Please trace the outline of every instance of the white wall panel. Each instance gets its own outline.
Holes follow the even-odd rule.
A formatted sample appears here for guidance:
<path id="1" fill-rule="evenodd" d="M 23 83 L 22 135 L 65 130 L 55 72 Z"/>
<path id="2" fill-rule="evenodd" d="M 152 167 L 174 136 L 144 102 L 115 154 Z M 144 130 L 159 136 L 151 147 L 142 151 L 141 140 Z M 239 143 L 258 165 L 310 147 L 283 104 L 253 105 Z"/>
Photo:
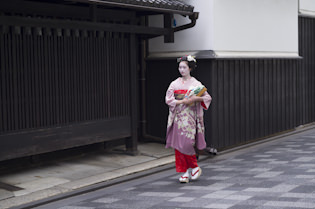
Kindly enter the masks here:
<path id="1" fill-rule="evenodd" d="M 246 51 L 275 52 L 298 52 L 298 17 L 297 13 L 298 7 L 296 0 L 215 0 L 214 13 L 215 19 L 213 27 L 214 33 L 214 44 L 213 49 L 216 51 Z"/>
<path id="2" fill-rule="evenodd" d="M 214 50 L 218 55 L 239 56 L 269 56 L 276 56 L 280 54 L 290 56 L 297 56 L 298 52 L 298 0 L 193 0 L 186 0 L 186 3 L 196 6 L 194 11 L 200 12 L 200 16 L 194 28 L 175 33 L 175 43 L 163 43 L 163 37 L 161 37 L 151 40 L 149 46 L 150 53 L 157 52 L 205 51 L 206 50 Z M 176 17 L 178 25 L 189 22 L 188 19 Z M 162 22 L 162 17 L 159 21 L 151 19 L 151 22 Z"/>

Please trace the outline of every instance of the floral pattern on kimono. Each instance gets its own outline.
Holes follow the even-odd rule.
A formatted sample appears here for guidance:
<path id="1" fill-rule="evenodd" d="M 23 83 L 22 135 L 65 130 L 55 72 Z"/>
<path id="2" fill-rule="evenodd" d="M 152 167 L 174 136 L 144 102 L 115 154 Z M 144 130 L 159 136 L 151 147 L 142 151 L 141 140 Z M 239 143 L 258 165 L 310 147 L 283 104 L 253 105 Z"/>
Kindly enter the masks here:
<path id="1" fill-rule="evenodd" d="M 203 109 L 207 109 L 211 102 L 211 97 L 206 91 L 201 97 L 203 98 L 203 102 L 197 102 L 191 105 L 183 105 L 185 104 L 176 105 L 176 100 L 183 99 L 183 97 L 189 88 L 189 87 L 193 86 L 193 87 L 202 85 L 199 81 L 192 77 L 187 83 L 183 83 L 181 77 L 172 82 L 169 87 L 166 94 L 165 100 L 169 107 L 169 113 L 167 125 L 166 144 L 166 148 L 171 147 L 178 150 L 182 153 L 188 155 L 195 155 L 195 147 L 200 150 L 204 149 L 206 145 L 204 134 Z"/>

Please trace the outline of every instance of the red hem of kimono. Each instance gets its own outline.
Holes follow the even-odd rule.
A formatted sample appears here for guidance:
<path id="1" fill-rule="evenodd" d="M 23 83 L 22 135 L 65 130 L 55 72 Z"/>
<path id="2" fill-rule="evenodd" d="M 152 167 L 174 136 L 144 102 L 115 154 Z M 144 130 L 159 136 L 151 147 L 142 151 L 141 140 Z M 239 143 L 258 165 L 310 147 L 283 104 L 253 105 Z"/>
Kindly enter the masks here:
<path id="1" fill-rule="evenodd" d="M 176 149 L 175 150 L 175 158 L 176 172 L 185 172 L 190 168 L 194 168 L 198 167 L 196 155 L 187 155 L 180 152 Z"/>

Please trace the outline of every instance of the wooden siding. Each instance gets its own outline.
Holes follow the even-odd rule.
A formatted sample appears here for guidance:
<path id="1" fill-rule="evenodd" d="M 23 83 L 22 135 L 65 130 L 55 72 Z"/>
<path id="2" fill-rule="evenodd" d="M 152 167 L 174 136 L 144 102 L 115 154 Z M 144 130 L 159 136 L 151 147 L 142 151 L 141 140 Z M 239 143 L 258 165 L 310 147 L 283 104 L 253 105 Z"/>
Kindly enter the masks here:
<path id="1" fill-rule="evenodd" d="M 191 74 L 206 85 L 213 99 L 210 109 L 205 112 L 205 120 L 206 138 L 208 145 L 224 149 L 257 140 L 274 134 L 292 129 L 300 125 L 311 123 L 315 121 L 315 74 L 315 23 L 313 18 L 299 17 L 299 52 L 303 59 L 198 59 L 198 68 Z M 147 106 L 147 130 L 148 134 L 164 138 L 165 134 L 168 109 L 164 102 L 165 92 L 170 82 L 179 76 L 175 59 L 148 60 L 147 67 L 147 86 L 146 90 Z"/>
<path id="2" fill-rule="evenodd" d="M 299 17 L 299 54 L 304 58 L 299 64 L 297 74 L 298 87 L 297 90 L 297 105 L 299 111 L 297 117 L 297 125 L 307 124 L 315 121 L 315 18 L 305 17 Z"/>
<path id="3" fill-rule="evenodd" d="M 0 25 L 0 121 L 0 160 L 15 157 L 7 153 L 14 150 L 16 157 L 61 149 L 93 143 L 111 139 L 127 137 L 131 136 L 131 106 L 130 35 L 116 32 L 93 30 L 75 30 L 66 28 L 48 27 L 44 25 L 40 27 L 9 25 Z M 20 144 L 18 147 L 14 143 Z"/>
<path id="4" fill-rule="evenodd" d="M 218 148 L 226 148 L 240 144 L 294 128 L 296 124 L 296 80 L 297 60 L 273 60 L 253 59 L 251 60 L 214 60 L 200 64 L 198 66 L 208 65 L 207 74 L 209 79 L 201 79 L 209 89 L 212 96 L 213 100 L 209 113 L 206 113 L 206 137 L 209 143 Z M 206 78 L 204 75 L 200 77 Z"/>

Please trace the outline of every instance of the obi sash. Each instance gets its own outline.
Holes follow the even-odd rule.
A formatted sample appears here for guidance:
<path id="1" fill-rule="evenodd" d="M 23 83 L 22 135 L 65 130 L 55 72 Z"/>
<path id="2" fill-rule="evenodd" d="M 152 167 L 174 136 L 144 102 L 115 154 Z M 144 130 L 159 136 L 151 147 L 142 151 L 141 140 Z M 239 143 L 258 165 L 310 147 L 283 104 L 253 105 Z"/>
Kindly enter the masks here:
<path id="1" fill-rule="evenodd" d="M 180 100 L 184 99 L 185 95 L 186 94 L 188 90 L 174 90 L 174 96 L 176 100 Z M 202 107 L 205 109 L 207 109 L 204 103 L 205 102 L 201 102 Z"/>
<path id="2" fill-rule="evenodd" d="M 174 96 L 176 100 L 180 100 L 184 99 L 184 97 L 188 90 L 175 90 L 174 92 Z"/>

